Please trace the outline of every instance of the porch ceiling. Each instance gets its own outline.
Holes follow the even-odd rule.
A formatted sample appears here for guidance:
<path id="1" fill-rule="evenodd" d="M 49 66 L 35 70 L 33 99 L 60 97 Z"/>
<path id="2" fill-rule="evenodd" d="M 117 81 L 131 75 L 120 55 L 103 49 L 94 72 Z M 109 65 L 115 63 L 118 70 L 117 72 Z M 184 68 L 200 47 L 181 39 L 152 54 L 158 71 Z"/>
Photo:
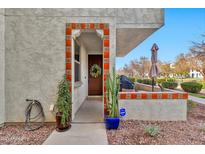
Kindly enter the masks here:
<path id="1" fill-rule="evenodd" d="M 102 40 L 99 36 L 97 36 L 96 32 L 82 32 L 82 33 L 79 37 L 79 39 L 78 37 L 79 41 L 83 43 L 87 51 L 102 52 L 103 45 Z"/>
<path id="2" fill-rule="evenodd" d="M 121 29 L 117 29 L 116 40 L 117 47 L 116 48 L 117 52 L 117 56 L 120 57 L 124 56 L 128 53 L 133 49 L 136 47 L 147 38 L 154 32 L 159 28 L 119 28 Z"/>

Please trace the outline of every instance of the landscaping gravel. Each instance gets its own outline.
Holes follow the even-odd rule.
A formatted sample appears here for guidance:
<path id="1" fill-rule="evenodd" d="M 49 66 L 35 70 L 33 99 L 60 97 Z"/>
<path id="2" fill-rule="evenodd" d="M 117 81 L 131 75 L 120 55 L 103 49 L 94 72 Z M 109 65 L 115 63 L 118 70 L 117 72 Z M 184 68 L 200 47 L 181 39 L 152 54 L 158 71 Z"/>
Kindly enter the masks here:
<path id="1" fill-rule="evenodd" d="M 45 124 L 45 126 L 40 128 L 40 129 L 33 131 L 25 131 L 24 129 L 24 125 L 22 124 L 9 124 L 11 125 L 6 125 L 0 128 L 0 145 L 6 144 L 23 145 L 39 145 L 43 143 L 52 132 L 55 128 L 55 125 L 53 124 Z"/>
<path id="2" fill-rule="evenodd" d="M 205 105 L 201 104 L 195 104 L 191 103 L 193 104 L 188 108 L 188 112 L 187 121 L 177 121 L 173 122 L 169 121 L 165 122 L 158 121 L 152 122 L 154 121 L 145 121 L 133 120 L 121 121 L 120 125 L 118 129 L 119 130 L 107 130 L 107 132 L 108 140 L 109 144 L 181 144 L 179 145 L 186 144 L 205 144 Z M 149 134 L 145 132 L 145 128 L 148 126 L 158 126 L 159 128 L 159 134 L 153 137 L 149 136 Z"/>

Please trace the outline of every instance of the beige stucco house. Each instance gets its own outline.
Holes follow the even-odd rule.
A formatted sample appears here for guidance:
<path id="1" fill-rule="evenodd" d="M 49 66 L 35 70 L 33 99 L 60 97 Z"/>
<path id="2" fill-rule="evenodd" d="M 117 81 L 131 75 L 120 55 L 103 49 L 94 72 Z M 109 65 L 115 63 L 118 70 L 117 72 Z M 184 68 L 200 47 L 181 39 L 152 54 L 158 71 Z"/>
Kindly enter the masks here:
<path id="1" fill-rule="evenodd" d="M 108 9 L 0 9 L 0 124 L 7 122 L 24 122 L 24 112 L 27 105 L 26 98 L 35 99 L 39 100 L 42 104 L 46 115 L 46 121 L 54 121 L 54 114 L 49 110 L 52 104 L 55 104 L 58 83 L 62 78 L 63 74 L 66 74 L 67 79 L 71 81 L 72 103 L 72 114 L 74 118 L 77 111 L 84 101 L 89 96 L 103 96 L 105 89 L 105 79 L 107 74 L 115 65 L 115 58 L 124 56 L 137 46 L 154 32 L 164 25 L 164 14 L 163 9 Z M 93 78 L 90 74 L 90 69 L 95 63 L 100 67 L 102 72 L 97 78 Z M 102 111 L 104 107 L 102 100 Z"/>

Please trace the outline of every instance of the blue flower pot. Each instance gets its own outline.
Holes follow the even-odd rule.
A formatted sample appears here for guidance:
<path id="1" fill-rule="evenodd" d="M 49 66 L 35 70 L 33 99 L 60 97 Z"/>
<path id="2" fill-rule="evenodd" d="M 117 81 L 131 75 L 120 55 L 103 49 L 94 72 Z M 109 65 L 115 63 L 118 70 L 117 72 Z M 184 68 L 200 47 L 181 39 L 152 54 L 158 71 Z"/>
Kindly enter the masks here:
<path id="1" fill-rule="evenodd" d="M 106 129 L 117 129 L 119 125 L 120 122 L 120 118 L 108 118 L 108 117 L 105 119 Z"/>

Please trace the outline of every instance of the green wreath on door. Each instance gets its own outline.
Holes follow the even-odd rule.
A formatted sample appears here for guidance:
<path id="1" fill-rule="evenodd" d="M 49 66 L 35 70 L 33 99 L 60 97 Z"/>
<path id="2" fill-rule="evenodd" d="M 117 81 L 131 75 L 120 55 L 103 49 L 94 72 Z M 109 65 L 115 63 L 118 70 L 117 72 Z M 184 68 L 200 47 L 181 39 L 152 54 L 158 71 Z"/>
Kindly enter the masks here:
<path id="1" fill-rule="evenodd" d="M 93 64 L 90 69 L 90 75 L 95 78 L 96 78 L 101 75 L 101 71 L 102 73 L 100 66 L 96 64 Z"/>

